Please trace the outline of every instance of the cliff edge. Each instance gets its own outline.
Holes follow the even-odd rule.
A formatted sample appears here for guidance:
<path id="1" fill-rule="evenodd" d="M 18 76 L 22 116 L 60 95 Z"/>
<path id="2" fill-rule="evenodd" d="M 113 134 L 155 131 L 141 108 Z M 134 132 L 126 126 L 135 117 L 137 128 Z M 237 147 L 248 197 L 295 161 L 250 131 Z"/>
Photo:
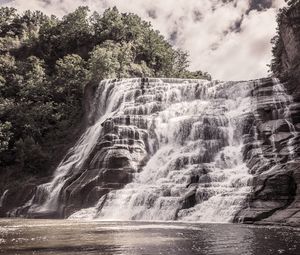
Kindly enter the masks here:
<path id="1" fill-rule="evenodd" d="M 247 154 L 247 161 L 254 175 L 253 185 L 254 189 L 252 194 L 249 197 L 249 205 L 237 215 L 237 219 L 248 223 L 277 224 L 300 225 L 300 163 L 299 159 L 300 143 L 299 135 L 300 121 L 300 31 L 300 2 L 296 1 L 287 8 L 282 9 L 278 15 L 278 33 L 273 40 L 274 45 L 273 50 L 274 58 L 272 62 L 271 68 L 273 72 L 281 81 L 288 96 L 286 101 L 290 101 L 288 113 L 290 118 L 288 122 L 278 119 L 278 109 L 270 109 L 267 104 L 260 106 L 261 119 L 257 124 L 257 129 L 258 137 L 262 145 L 262 149 L 265 155 L 268 149 L 272 153 L 276 152 L 277 156 L 277 162 L 271 162 L 263 168 L 263 164 L 259 167 L 255 168 L 252 164 L 261 164 L 262 162 L 257 155 L 253 156 L 253 143 L 251 143 L 252 148 L 243 153 Z M 258 87 L 257 91 L 258 95 L 267 94 L 274 89 L 266 85 Z M 274 148 L 269 148 L 272 141 L 276 143 Z"/>

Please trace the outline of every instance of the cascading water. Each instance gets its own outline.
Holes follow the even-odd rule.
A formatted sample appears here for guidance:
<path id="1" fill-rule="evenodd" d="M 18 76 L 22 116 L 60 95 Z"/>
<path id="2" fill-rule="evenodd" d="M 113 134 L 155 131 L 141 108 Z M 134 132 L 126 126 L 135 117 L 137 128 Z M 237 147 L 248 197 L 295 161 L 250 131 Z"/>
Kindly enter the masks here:
<path id="1" fill-rule="evenodd" d="M 34 217 L 54 212 L 61 217 L 109 220 L 176 220 L 206 222 L 228 222 L 236 219 L 238 213 L 248 207 L 249 197 L 253 190 L 252 179 L 259 174 L 271 171 L 283 160 L 293 160 L 297 157 L 294 145 L 299 136 L 292 122 L 290 110 L 291 100 L 277 79 L 265 79 L 246 82 L 226 82 L 199 80 L 133 78 L 135 79 L 106 80 L 100 83 L 90 104 L 89 120 L 91 125 L 68 153 L 57 169 L 51 182 L 38 186 L 35 194 L 23 207 L 11 212 L 11 215 L 28 215 Z M 280 132 L 286 125 L 289 132 Z"/>
<path id="2" fill-rule="evenodd" d="M 91 105 L 89 120 L 94 119 L 95 124 L 88 128 L 73 147 L 69 151 L 54 173 L 54 179 L 49 183 L 43 184 L 37 187 L 37 191 L 33 198 L 24 206 L 29 208 L 28 213 L 40 213 L 45 212 L 60 211 L 60 207 L 61 205 L 59 200 L 62 190 L 69 179 L 80 171 L 95 145 L 102 129 L 102 123 L 105 119 L 109 118 L 122 99 L 123 95 L 122 90 L 122 86 L 126 86 L 127 82 L 120 84 L 112 83 L 107 80 L 102 82 L 101 82 L 94 97 L 94 101 Z M 112 88 L 118 84 L 118 89 Z"/>
<path id="3" fill-rule="evenodd" d="M 0 199 L 0 207 L 2 207 L 3 201 L 4 200 L 6 195 L 8 192 L 8 190 L 5 190 L 1 196 Z"/>
<path id="4" fill-rule="evenodd" d="M 130 116 L 138 114 L 144 114 L 148 123 L 147 129 L 149 133 L 155 134 L 155 139 L 150 139 L 149 144 L 153 149 L 150 159 L 140 172 L 135 174 L 133 182 L 119 190 L 112 191 L 93 209 L 84 209 L 72 215 L 71 218 L 95 218 L 108 220 L 182 220 L 226 222 L 232 220 L 236 212 L 243 206 L 246 196 L 251 190 L 250 184 L 251 176 L 242 160 L 242 133 L 243 121 L 251 110 L 251 83 L 211 82 L 200 80 L 183 81 L 179 80 L 154 79 L 148 82 L 143 94 L 135 100 L 135 104 L 124 102 L 123 108 L 116 111 L 115 116 L 124 115 L 124 110 Z M 152 111 L 158 97 L 160 101 L 160 111 Z M 145 104 L 140 104 L 140 99 Z"/>
<path id="5" fill-rule="evenodd" d="M 290 106 L 292 103 L 292 97 L 286 93 L 286 90 L 283 85 L 279 80 L 274 78 L 273 81 L 274 84 L 273 89 L 273 98 L 275 98 L 275 102 L 274 102 L 276 106 L 275 108 L 279 113 L 288 126 L 289 132 L 291 136 L 288 140 L 287 144 L 288 154 L 290 160 L 294 160 L 296 158 L 294 146 L 295 139 L 298 137 L 298 133 L 292 123 L 291 113 L 290 110 Z M 278 119 L 278 116 L 273 116 L 274 119 Z M 281 113 L 280 109 L 282 109 Z M 278 106 L 279 103 L 279 108 Z"/>

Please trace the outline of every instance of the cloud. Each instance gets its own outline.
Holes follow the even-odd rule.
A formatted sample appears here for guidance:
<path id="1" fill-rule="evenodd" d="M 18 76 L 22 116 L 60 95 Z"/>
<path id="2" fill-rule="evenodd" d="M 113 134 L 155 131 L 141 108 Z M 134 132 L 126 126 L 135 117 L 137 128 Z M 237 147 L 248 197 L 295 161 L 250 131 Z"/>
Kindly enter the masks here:
<path id="1" fill-rule="evenodd" d="M 258 78 L 267 75 L 267 65 L 271 58 L 271 46 L 270 41 L 275 33 L 276 23 L 275 19 L 277 10 L 284 5 L 284 0 L 178 0 L 74 0 L 13 0 L 4 2 L 0 0 L 0 4 L 14 7 L 21 11 L 28 9 L 35 10 L 41 10 L 47 14 L 53 14 L 61 16 L 76 9 L 80 5 L 87 5 L 92 10 L 103 12 L 105 8 L 116 6 L 122 12 L 132 12 L 151 22 L 175 47 L 179 47 L 189 51 L 192 71 L 198 69 L 210 72 L 215 79 L 228 80 L 242 80 Z"/>

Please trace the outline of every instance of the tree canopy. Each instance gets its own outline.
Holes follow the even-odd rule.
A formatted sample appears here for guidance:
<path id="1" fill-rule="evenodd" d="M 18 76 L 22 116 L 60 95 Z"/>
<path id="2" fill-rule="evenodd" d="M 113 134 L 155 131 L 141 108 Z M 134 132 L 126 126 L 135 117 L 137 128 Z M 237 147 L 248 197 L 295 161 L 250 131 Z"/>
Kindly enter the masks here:
<path id="1" fill-rule="evenodd" d="M 282 56 L 284 56 L 285 52 L 283 40 L 281 33 L 282 25 L 284 19 L 289 19 L 287 14 L 291 11 L 296 10 L 300 8 L 300 1 L 298 0 L 285 0 L 286 4 L 287 2 L 287 7 L 280 9 L 277 15 L 277 24 L 276 35 L 272 38 L 271 42 L 273 47 L 272 48 L 272 53 L 273 57 L 271 61 L 270 68 L 271 72 L 275 75 L 282 78 L 286 78 L 291 75 L 289 74 L 284 66 L 283 60 Z M 299 39 L 300 32 L 299 34 L 300 30 L 296 27 L 298 26 L 293 26 L 294 32 L 296 32 L 296 35 Z"/>

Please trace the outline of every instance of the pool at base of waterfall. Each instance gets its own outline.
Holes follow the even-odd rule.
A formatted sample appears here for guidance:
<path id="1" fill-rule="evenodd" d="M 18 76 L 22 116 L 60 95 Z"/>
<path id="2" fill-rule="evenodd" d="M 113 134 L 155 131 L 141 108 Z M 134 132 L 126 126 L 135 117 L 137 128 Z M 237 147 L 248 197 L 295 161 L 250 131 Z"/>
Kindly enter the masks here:
<path id="1" fill-rule="evenodd" d="M 235 224 L 217 224 L 170 222 L 139 222 L 135 221 L 127 222 L 89 221 L 55 220 L 8 219 L 0 219 L 0 254 L 18 254 L 22 255 L 37 254 L 54 254 L 58 255 L 73 254 L 130 255 L 162 255 L 225 254 L 261 255 L 288 254 L 300 254 L 300 229 L 287 227 L 243 225 Z"/>

